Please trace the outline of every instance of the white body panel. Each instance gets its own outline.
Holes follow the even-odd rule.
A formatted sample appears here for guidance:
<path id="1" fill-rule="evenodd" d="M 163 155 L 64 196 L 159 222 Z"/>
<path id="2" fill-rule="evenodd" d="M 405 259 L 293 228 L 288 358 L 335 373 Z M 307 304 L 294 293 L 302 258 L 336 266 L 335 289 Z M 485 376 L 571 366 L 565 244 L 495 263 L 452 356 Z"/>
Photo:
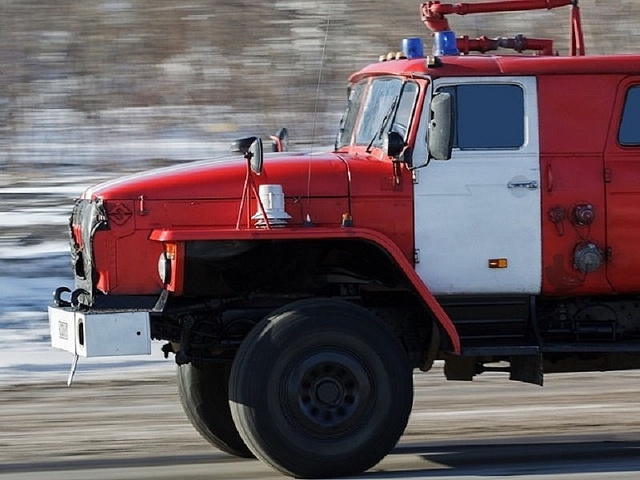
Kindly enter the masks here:
<path id="1" fill-rule="evenodd" d="M 49 318 L 52 346 L 85 357 L 135 355 L 151 354 L 151 348 L 149 314 L 145 312 L 129 312 L 103 313 L 79 312 L 57 307 L 49 307 Z"/>
<path id="2" fill-rule="evenodd" d="M 536 80 L 532 77 L 439 78 L 434 85 L 435 90 L 442 86 L 485 83 L 519 85 L 524 91 L 525 138 L 523 147 L 516 149 L 464 150 L 454 149 L 452 157 L 449 161 L 432 160 L 427 166 L 416 171 L 418 183 L 414 186 L 415 244 L 419 252 L 419 262 L 415 269 L 434 294 L 538 294 L 541 287 L 541 239 L 538 119 Z M 414 159 L 425 159 L 427 154 L 425 142 L 429 109 L 425 107 L 417 136 Z M 498 269 L 488 267 L 489 259 L 504 259 L 508 260 L 508 268 Z M 514 183 L 523 184 L 536 181 L 535 188 L 513 188 Z"/>

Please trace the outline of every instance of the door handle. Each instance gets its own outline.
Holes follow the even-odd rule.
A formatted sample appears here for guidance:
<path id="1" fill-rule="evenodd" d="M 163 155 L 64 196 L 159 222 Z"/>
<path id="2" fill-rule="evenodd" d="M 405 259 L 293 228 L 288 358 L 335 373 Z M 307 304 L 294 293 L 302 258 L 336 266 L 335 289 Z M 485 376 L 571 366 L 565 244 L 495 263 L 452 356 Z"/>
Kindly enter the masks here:
<path id="1" fill-rule="evenodd" d="M 512 181 L 507 184 L 508 189 L 519 188 L 524 188 L 532 190 L 534 190 L 538 188 L 538 183 L 535 181 L 522 181 L 524 182 L 516 181 L 517 182 Z"/>

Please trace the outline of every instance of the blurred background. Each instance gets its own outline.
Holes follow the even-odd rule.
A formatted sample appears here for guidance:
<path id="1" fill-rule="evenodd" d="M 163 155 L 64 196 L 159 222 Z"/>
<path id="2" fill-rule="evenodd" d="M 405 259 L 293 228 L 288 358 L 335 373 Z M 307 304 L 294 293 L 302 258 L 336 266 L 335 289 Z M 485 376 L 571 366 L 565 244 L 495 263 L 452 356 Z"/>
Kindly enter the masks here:
<path id="1" fill-rule="evenodd" d="M 402 37 L 421 36 L 430 50 L 430 35 L 419 19 L 419 0 L 364 1 L 154 0 L 0 0 L 0 263 L 0 377 L 27 380 L 39 372 L 66 371 L 70 356 L 50 350 L 45 310 L 54 287 L 71 283 L 65 225 L 74 199 L 85 187 L 106 179 L 149 168 L 228 154 L 230 141 L 251 133 L 266 137 L 284 125 L 290 130 L 292 149 L 318 150 L 332 145 L 346 97 L 348 74 L 376 60 L 380 54 L 399 50 Z M 581 0 L 587 54 L 640 53 L 640 3 L 636 0 Z M 560 54 L 568 53 L 569 8 L 551 11 L 450 17 L 450 23 L 458 35 L 512 36 L 521 32 L 530 37 L 554 38 Z"/>

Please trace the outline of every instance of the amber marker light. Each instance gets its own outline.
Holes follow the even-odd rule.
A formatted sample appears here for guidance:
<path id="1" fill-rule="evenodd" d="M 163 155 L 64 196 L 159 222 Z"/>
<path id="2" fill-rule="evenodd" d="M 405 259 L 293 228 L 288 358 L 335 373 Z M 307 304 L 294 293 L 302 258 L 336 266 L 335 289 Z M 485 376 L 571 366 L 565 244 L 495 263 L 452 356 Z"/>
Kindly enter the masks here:
<path id="1" fill-rule="evenodd" d="M 489 259 L 488 264 L 489 268 L 506 268 L 508 267 L 508 263 L 507 259 L 503 258 L 499 259 Z"/>
<path id="2" fill-rule="evenodd" d="M 166 243 L 165 246 L 165 251 L 168 259 L 171 260 L 175 260 L 177 252 L 177 244 L 173 243 Z"/>
<path id="3" fill-rule="evenodd" d="M 342 224 L 341 222 L 342 227 L 352 227 L 353 225 L 353 219 L 352 214 L 347 212 L 342 215 Z"/>

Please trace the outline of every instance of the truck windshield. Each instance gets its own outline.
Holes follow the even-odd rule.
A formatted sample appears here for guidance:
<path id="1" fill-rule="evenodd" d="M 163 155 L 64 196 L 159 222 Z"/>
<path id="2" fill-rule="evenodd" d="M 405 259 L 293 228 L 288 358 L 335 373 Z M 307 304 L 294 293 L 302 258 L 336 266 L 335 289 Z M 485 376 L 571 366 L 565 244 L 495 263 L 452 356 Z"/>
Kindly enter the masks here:
<path id="1" fill-rule="evenodd" d="M 405 141 L 414 109 L 418 90 L 417 84 L 410 82 L 403 84 L 403 79 L 390 77 L 375 78 L 368 86 L 366 80 L 355 85 L 351 88 L 347 108 L 341 123 L 339 136 L 336 144 L 337 148 L 350 144 L 356 127 L 355 136 L 355 144 L 360 145 L 381 147 L 382 143 L 383 132 L 394 131 L 400 133 Z"/>

